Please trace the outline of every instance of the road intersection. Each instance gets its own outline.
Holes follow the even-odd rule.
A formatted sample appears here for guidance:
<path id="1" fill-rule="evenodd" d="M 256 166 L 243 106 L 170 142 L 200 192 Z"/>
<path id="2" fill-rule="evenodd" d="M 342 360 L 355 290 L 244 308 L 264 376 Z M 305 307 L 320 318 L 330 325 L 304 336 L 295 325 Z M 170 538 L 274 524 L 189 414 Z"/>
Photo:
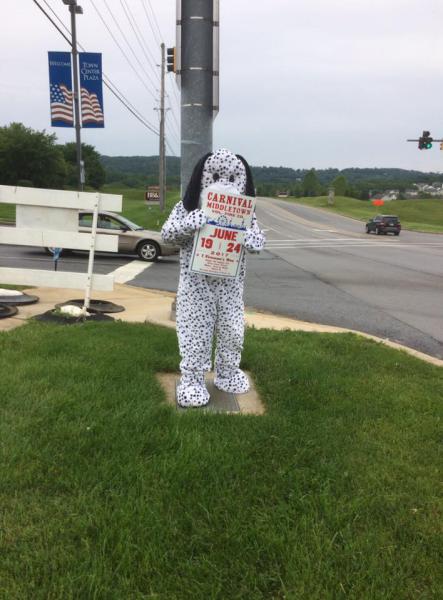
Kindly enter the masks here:
<path id="1" fill-rule="evenodd" d="M 324 211 L 284 201 L 258 198 L 257 213 L 260 224 L 267 232 L 267 248 L 260 256 L 249 256 L 245 295 L 246 306 L 302 320 L 358 330 L 401 343 L 443 359 L 443 235 L 403 231 L 399 237 L 367 235 L 361 222 Z M 133 286 L 170 291 L 176 291 L 178 276 L 178 257 L 168 257 L 156 263 L 144 263 L 131 257 L 99 254 L 96 260 L 95 273 L 113 273 L 119 283 L 129 283 Z M 32 268 L 53 268 L 52 259 L 43 255 L 40 249 L 0 246 L 0 261 L 3 266 L 20 266 Z M 68 271 L 86 271 L 87 255 L 79 252 L 62 258 L 58 268 Z"/>

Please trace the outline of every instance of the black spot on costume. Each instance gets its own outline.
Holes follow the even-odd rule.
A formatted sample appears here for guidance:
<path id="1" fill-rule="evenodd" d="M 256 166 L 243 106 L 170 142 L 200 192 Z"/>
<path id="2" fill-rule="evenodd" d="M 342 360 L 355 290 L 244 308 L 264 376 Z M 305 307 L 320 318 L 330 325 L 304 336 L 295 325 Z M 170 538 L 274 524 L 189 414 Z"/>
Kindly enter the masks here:
<path id="1" fill-rule="evenodd" d="M 185 407 L 205 406 L 209 400 L 209 394 L 205 386 L 204 377 L 206 372 L 211 370 L 212 335 L 216 335 L 215 372 L 214 384 L 221 390 L 234 393 L 246 393 L 249 388 L 248 378 L 239 368 L 244 335 L 244 315 L 243 292 L 245 273 L 245 255 L 243 255 L 238 278 L 234 279 L 208 276 L 189 272 L 195 232 L 206 223 L 206 216 L 199 207 L 200 191 L 214 184 L 234 187 L 239 194 L 255 196 L 255 192 L 250 169 L 245 159 L 222 148 L 216 152 L 204 156 L 195 167 L 183 200 L 177 203 L 161 231 L 164 241 L 180 245 L 180 277 L 177 296 L 177 331 L 181 361 L 180 365 L 181 377 L 177 391 L 178 403 Z M 259 227 L 254 213 L 251 229 L 246 230 L 244 246 L 251 253 L 262 251 L 265 244 L 265 237 Z"/>

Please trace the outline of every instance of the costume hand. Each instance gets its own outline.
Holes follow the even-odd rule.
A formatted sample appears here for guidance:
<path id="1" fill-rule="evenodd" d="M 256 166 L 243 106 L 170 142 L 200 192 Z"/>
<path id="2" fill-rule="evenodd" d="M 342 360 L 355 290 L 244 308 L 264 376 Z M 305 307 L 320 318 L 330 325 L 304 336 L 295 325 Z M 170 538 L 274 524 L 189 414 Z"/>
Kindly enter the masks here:
<path id="1" fill-rule="evenodd" d="M 260 252 L 264 248 L 266 240 L 265 235 L 257 228 L 252 228 L 246 229 L 244 241 L 244 247 L 250 252 Z"/>
<path id="2" fill-rule="evenodd" d="M 197 231 L 206 224 L 207 219 L 205 213 L 200 209 L 196 209 L 188 214 L 185 221 L 185 226 L 188 231 Z"/>

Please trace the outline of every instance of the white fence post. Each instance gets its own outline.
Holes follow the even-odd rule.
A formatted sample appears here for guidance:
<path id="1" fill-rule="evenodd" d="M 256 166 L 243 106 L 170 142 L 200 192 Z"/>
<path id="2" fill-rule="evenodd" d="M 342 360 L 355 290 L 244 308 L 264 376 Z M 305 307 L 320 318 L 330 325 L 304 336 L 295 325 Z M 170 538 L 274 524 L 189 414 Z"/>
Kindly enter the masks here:
<path id="1" fill-rule="evenodd" d="M 90 246 L 87 279 L 87 283 L 85 293 L 85 297 L 83 309 L 83 314 L 86 313 L 89 308 L 90 304 L 90 300 L 92 281 L 94 258 L 96 236 L 98 217 L 99 208 L 100 202 L 100 195 L 98 192 L 96 195 L 96 201 L 94 206 L 92 226 L 90 242 Z"/>
<path id="2" fill-rule="evenodd" d="M 0 268 L 0 282 L 6 283 L 77 289 L 86 289 L 85 304 L 89 309 L 91 289 L 109 291 L 113 290 L 113 277 L 109 275 L 93 275 L 94 251 L 118 252 L 118 234 L 97 234 L 97 220 L 99 210 L 122 212 L 122 196 L 118 195 L 18 187 L 0 185 L 0 203 L 9 203 L 17 205 L 17 220 L 16 227 L 0 226 L 0 244 L 6 244 L 45 247 L 57 247 L 69 249 L 89 250 L 88 274 L 26 269 Z M 79 232 L 78 227 L 79 213 L 81 209 L 95 211 L 92 232 Z"/>

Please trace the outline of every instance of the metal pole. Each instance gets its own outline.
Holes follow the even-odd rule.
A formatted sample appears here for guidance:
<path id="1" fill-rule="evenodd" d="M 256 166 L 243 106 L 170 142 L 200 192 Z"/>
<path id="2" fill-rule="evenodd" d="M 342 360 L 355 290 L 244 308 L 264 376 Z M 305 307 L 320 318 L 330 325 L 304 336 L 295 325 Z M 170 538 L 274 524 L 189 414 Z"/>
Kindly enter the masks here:
<path id="1" fill-rule="evenodd" d="M 70 4 L 69 8 L 71 15 L 72 48 L 73 69 L 74 105 L 75 124 L 76 138 L 77 169 L 78 177 L 78 189 L 83 192 L 83 185 L 84 181 L 82 165 L 81 133 L 79 85 L 78 72 L 78 54 L 77 47 L 76 24 L 76 4 Z"/>
<path id="2" fill-rule="evenodd" d="M 182 0 L 181 9 L 181 160 L 181 177 L 182 193 L 186 188 L 194 167 L 198 160 L 206 153 L 212 151 L 213 138 L 212 133 L 213 125 L 213 27 L 214 5 L 213 0 Z"/>
<path id="3" fill-rule="evenodd" d="M 161 43 L 161 80 L 160 103 L 160 128 L 159 151 L 159 201 L 160 211 L 163 212 L 165 208 L 165 44 Z"/>

